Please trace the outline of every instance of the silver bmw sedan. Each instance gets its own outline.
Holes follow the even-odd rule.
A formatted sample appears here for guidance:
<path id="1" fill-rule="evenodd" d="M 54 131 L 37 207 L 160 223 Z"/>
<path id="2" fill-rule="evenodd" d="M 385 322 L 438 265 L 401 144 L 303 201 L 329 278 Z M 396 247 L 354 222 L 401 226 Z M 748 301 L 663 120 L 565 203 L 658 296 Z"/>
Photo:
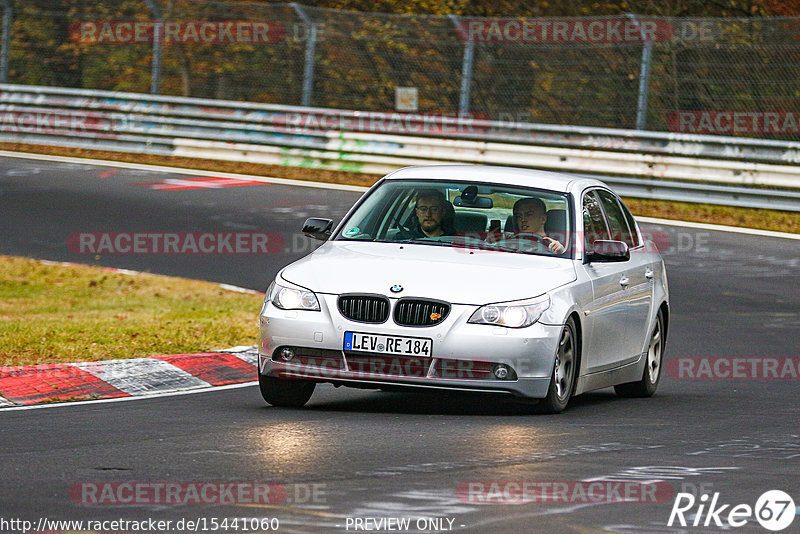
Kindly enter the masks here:
<path id="1" fill-rule="evenodd" d="M 590 390 L 613 386 L 620 396 L 652 396 L 658 386 L 669 318 L 667 278 L 663 261 L 653 242 L 644 238 L 628 208 L 608 186 L 597 180 L 566 174 L 514 168 L 470 165 L 408 167 L 387 175 L 362 196 L 338 225 L 325 218 L 308 218 L 302 230 L 308 237 L 325 241 L 316 251 L 282 269 L 269 287 L 260 314 L 259 379 L 262 396 L 271 406 L 302 407 L 310 398 L 317 382 L 363 388 L 457 391 L 510 396 L 539 413 L 558 413 L 565 409 L 571 397 Z"/>

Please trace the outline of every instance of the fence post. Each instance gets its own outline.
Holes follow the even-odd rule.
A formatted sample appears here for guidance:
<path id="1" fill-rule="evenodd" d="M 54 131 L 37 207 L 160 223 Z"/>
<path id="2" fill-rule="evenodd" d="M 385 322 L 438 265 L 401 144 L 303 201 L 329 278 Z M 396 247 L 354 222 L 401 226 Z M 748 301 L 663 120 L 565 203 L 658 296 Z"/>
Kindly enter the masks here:
<path id="1" fill-rule="evenodd" d="M 474 41 L 467 39 L 465 42 L 464 52 L 462 62 L 462 69 L 460 93 L 459 104 L 459 115 L 469 113 L 471 83 L 474 57 Z M 460 20 L 457 15 L 449 15 L 455 26 L 457 31 Z"/>
<path id="2" fill-rule="evenodd" d="M 644 42 L 641 59 L 638 94 L 636 122 L 636 130 L 644 130 L 646 127 L 646 118 L 648 107 L 649 85 L 652 55 L 653 42 L 645 34 L 644 30 L 639 26 L 641 36 Z M 638 22 L 637 16 L 633 14 L 626 15 L 635 22 Z"/>
<path id="3" fill-rule="evenodd" d="M 154 0 L 145 0 L 155 19 L 155 23 L 153 26 L 153 50 L 151 70 L 151 83 L 150 94 L 158 94 L 160 85 L 162 52 L 163 48 L 163 18 L 157 5 Z"/>
<path id="4" fill-rule="evenodd" d="M 305 53 L 304 71 L 302 92 L 301 105 L 307 107 L 311 105 L 311 99 L 313 88 L 313 81 L 315 62 L 315 52 L 317 37 L 317 25 L 307 14 L 299 4 L 293 2 L 291 5 L 307 27 L 308 31 Z"/>
<path id="5" fill-rule="evenodd" d="M 8 79 L 9 61 L 11 38 L 12 20 L 13 14 L 12 9 L 13 7 L 12 0 L 3 0 L 2 42 L 0 49 L 0 83 L 7 83 Z"/>

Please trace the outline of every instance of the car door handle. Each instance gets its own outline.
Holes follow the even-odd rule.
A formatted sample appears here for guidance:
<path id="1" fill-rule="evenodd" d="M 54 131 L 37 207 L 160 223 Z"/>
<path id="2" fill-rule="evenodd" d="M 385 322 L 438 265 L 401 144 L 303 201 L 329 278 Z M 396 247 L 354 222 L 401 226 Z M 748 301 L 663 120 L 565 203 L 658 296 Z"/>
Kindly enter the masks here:
<path id="1" fill-rule="evenodd" d="M 652 269 L 648 268 L 647 268 L 645 272 L 645 276 L 648 280 L 652 280 L 654 276 L 654 272 Z"/>
<path id="2" fill-rule="evenodd" d="M 620 285 L 624 288 L 628 288 L 627 287 L 629 284 L 629 279 L 628 277 L 623 275 L 623 276 L 619 281 Z"/>

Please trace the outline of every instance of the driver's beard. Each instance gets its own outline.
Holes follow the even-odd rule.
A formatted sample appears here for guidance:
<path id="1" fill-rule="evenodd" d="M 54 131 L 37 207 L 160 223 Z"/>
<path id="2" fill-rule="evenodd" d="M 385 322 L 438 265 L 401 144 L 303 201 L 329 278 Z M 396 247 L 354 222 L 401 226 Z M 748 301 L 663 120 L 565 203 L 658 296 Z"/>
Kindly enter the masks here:
<path id="1" fill-rule="evenodd" d="M 421 223 L 421 227 L 426 234 L 434 234 L 439 233 L 440 227 L 438 221 L 428 220 Z"/>

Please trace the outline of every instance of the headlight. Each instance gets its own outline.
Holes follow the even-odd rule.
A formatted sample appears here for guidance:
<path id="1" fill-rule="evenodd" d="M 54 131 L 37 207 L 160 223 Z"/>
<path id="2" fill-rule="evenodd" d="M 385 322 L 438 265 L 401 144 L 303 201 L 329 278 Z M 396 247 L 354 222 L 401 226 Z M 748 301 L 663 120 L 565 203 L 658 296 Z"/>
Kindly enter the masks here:
<path id="1" fill-rule="evenodd" d="M 320 307 L 316 295 L 310 291 L 283 286 L 273 281 L 268 296 L 269 300 L 277 307 L 281 309 L 288 310 L 294 309 L 320 311 Z"/>
<path id="2" fill-rule="evenodd" d="M 550 305 L 549 295 L 545 295 L 524 301 L 517 301 L 513 303 L 501 303 L 489 304 L 481 307 L 473 313 L 468 322 L 476 324 L 488 324 L 513 328 L 520 328 L 529 326 L 537 321 Z"/>

